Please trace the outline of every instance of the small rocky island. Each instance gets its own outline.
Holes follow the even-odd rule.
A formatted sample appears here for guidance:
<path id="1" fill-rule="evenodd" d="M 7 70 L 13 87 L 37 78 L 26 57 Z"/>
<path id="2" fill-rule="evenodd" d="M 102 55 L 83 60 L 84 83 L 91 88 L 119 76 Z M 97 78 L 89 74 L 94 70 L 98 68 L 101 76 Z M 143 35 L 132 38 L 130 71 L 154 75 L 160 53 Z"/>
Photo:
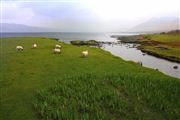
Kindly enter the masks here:
<path id="1" fill-rule="evenodd" d="M 69 42 L 73 45 L 81 46 L 83 45 L 92 46 L 99 46 L 99 42 L 98 42 L 94 40 L 83 41 L 79 40 L 73 40 L 75 41 L 71 41 Z"/>

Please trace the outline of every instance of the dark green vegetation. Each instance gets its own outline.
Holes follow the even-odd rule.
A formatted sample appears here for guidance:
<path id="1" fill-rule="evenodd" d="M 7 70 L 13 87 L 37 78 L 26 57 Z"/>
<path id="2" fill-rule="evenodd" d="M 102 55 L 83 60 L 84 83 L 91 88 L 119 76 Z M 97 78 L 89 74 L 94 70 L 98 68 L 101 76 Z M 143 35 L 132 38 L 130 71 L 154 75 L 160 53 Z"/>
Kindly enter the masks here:
<path id="1" fill-rule="evenodd" d="M 80 46 L 84 45 L 93 46 L 98 46 L 100 44 L 98 42 L 94 40 L 90 40 L 86 41 L 74 40 L 76 41 L 71 41 L 71 44 L 74 45 Z"/>
<path id="2" fill-rule="evenodd" d="M 71 120 L 76 119 L 91 120 L 98 119 L 109 120 L 138 119 L 157 120 L 164 119 L 174 120 L 180 118 L 180 83 L 179 79 L 169 77 L 157 71 L 145 68 L 132 62 L 127 62 L 117 57 L 113 56 L 109 53 L 97 48 L 92 48 L 84 46 L 80 47 L 57 42 L 57 41 L 46 38 L 4 38 L 1 42 L 0 61 L 1 59 L 0 70 L 0 85 L 1 91 L 0 98 L 0 120 L 23 120 L 48 119 Z M 63 47 L 61 54 L 53 54 L 52 50 L 55 44 L 59 43 Z M 81 51 L 88 49 L 90 55 L 86 58 L 81 58 Z M 20 45 L 24 46 L 24 51 L 15 51 L 15 45 Z M 38 43 L 38 48 L 33 50 L 30 46 L 34 43 Z"/>
<path id="3" fill-rule="evenodd" d="M 163 34 L 159 34 L 145 35 L 133 36 L 123 37 L 119 37 L 118 39 L 125 43 L 138 43 L 142 45 L 139 47 L 142 51 L 155 56 L 158 57 L 160 57 L 169 60 L 177 62 L 180 62 L 180 34 L 175 34 L 165 33 Z"/>
<path id="4" fill-rule="evenodd" d="M 144 38 L 143 37 L 142 35 L 138 35 L 134 36 L 124 36 L 118 37 L 118 40 L 121 40 L 122 43 L 140 43 L 139 39 L 140 40 Z"/>

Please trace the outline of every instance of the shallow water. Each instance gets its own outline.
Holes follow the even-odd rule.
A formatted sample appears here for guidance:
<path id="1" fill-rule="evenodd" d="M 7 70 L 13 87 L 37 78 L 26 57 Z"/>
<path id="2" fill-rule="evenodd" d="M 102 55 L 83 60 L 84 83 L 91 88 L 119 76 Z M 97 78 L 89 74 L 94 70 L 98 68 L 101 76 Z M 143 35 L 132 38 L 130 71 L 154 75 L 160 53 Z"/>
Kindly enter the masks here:
<path id="1" fill-rule="evenodd" d="M 139 50 L 136 48 L 130 48 L 134 45 L 132 44 L 120 44 L 112 45 L 114 44 L 108 45 L 109 44 L 104 44 L 101 48 L 112 53 L 113 55 L 118 56 L 125 60 L 137 62 L 142 62 L 142 65 L 145 67 L 156 69 L 157 69 L 163 73 L 173 77 L 180 78 L 180 65 L 179 63 L 171 62 L 167 60 L 155 57 L 147 54 L 143 55 L 143 53 Z M 178 66 L 178 69 L 174 69 L 173 66 L 176 66 L 174 65 Z"/>
<path id="2" fill-rule="evenodd" d="M 118 56 L 125 60 L 129 60 L 137 62 L 141 61 L 143 65 L 144 66 L 150 68 L 157 69 L 163 73 L 170 76 L 178 78 L 180 78 L 180 64 L 178 63 L 172 62 L 159 58 L 149 55 L 143 55 L 143 53 L 135 48 L 131 47 L 134 45 L 132 44 L 103 44 L 103 46 L 101 48 L 112 53 L 113 55 Z M 109 36 L 114 35 L 136 35 L 140 33 L 4 33 L 0 35 L 2 36 L 0 37 L 42 37 L 57 38 L 61 40 L 59 41 L 63 41 L 67 43 L 68 43 L 73 40 L 94 40 L 108 42 L 113 42 L 117 43 L 117 39 L 116 38 L 112 38 Z M 178 69 L 174 69 L 173 66 L 176 66 L 174 65 L 178 66 Z"/>

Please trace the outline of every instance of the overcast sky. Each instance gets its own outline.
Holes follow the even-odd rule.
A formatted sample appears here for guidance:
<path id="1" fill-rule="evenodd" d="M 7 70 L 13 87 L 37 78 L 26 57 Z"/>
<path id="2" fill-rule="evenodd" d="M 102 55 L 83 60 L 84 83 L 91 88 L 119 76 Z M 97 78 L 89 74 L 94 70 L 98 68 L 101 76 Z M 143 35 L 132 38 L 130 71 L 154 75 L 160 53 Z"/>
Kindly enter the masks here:
<path id="1" fill-rule="evenodd" d="M 28 25 L 32 26 L 36 26 L 52 28 L 63 31 L 91 31 L 95 32 L 114 31 L 124 31 L 138 24 L 148 20 L 155 17 L 179 17 L 180 7 L 180 0 L 5 0 L 1 1 L 1 23 L 12 23 Z"/>

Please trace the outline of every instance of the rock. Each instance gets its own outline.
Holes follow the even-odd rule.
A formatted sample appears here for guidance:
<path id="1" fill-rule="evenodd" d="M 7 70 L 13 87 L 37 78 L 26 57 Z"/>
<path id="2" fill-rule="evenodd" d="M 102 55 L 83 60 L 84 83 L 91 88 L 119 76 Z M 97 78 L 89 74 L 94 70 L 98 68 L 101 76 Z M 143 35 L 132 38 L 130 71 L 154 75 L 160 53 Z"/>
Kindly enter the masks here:
<path id="1" fill-rule="evenodd" d="M 80 46 L 85 45 L 94 46 L 98 46 L 100 44 L 98 42 L 94 40 L 90 40 L 86 41 L 74 40 L 76 41 L 71 41 L 70 40 L 71 44 Z"/>
<path id="2" fill-rule="evenodd" d="M 159 69 L 155 68 L 156 71 L 159 71 Z"/>
<path id="3" fill-rule="evenodd" d="M 168 48 L 164 47 L 157 47 L 158 49 L 163 50 L 168 50 Z"/>
<path id="4" fill-rule="evenodd" d="M 178 66 L 173 66 L 174 69 L 178 69 Z"/>
<path id="5" fill-rule="evenodd" d="M 142 66 L 143 65 L 141 61 L 139 61 L 136 63 Z"/>

